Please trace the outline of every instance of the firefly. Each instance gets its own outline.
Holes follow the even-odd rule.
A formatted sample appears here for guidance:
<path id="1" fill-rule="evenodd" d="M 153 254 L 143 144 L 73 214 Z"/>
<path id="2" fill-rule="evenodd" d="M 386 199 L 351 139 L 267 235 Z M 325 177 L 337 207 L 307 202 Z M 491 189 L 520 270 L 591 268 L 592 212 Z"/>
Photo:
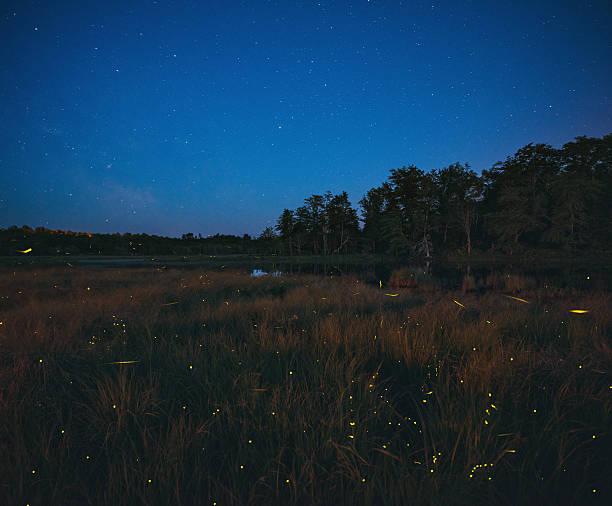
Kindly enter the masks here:
<path id="1" fill-rule="evenodd" d="M 452 301 L 454 302 L 458 305 L 462 307 L 465 307 L 463 304 L 455 300 Z"/>
<path id="2" fill-rule="evenodd" d="M 507 295 L 503 295 L 508 298 L 509 298 L 525 303 L 529 303 L 529 301 L 516 297 L 511 296 Z"/>
<path id="3" fill-rule="evenodd" d="M 106 365 L 119 364 L 128 364 L 137 363 L 141 361 L 134 360 L 132 361 L 120 361 L 105 363 Z"/>
<path id="4" fill-rule="evenodd" d="M 32 248 L 29 248 L 25 250 L 18 250 L 18 252 L 26 254 L 32 251 Z"/>
<path id="5" fill-rule="evenodd" d="M 574 310 L 569 310 L 570 312 L 575 313 L 581 314 L 590 312 L 588 311 L 590 310 L 586 310 L 572 309 Z"/>

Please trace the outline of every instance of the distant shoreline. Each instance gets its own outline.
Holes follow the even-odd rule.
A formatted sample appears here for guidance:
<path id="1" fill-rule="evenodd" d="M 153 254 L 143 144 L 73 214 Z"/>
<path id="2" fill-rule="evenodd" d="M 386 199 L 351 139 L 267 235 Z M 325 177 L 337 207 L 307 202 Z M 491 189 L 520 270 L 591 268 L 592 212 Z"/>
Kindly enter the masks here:
<path id="1" fill-rule="evenodd" d="M 453 255 L 435 256 L 430 258 L 410 257 L 397 257 L 381 255 L 361 254 L 324 256 L 320 255 L 300 256 L 259 255 L 247 254 L 212 255 L 139 255 L 135 256 L 115 255 L 6 255 L 0 256 L 0 266 L 13 265 L 49 265 L 70 263 L 83 265 L 92 264 L 155 264 L 207 264 L 214 265 L 227 263 L 227 266 L 248 263 L 321 264 L 328 265 L 336 264 L 351 265 L 359 264 L 366 265 L 379 264 L 422 265 L 428 262 L 436 264 L 458 264 L 471 265 L 494 264 L 552 264 L 557 265 L 580 264 L 612 265 L 612 253 L 606 254 L 582 255 L 570 257 L 548 252 L 545 256 L 539 252 L 528 252 L 518 255 L 496 254 Z"/>

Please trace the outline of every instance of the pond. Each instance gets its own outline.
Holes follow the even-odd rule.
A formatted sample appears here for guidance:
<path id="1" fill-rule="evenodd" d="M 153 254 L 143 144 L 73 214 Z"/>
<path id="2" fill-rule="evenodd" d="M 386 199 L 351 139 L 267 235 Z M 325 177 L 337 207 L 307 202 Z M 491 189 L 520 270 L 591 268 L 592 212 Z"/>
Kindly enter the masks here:
<path id="1" fill-rule="evenodd" d="M 551 287 L 567 289 L 592 290 L 608 290 L 612 284 L 612 267 L 599 265 L 587 266 L 530 266 L 511 264 L 470 265 L 435 263 L 421 265 L 399 264 L 342 265 L 310 264 L 292 264 L 278 263 L 269 265 L 260 264 L 247 267 L 252 276 L 307 274 L 330 276 L 340 276 L 353 275 L 363 282 L 371 284 L 382 283 L 393 288 L 445 289 L 455 290 L 460 289 L 471 290 L 498 289 L 512 291 Z"/>
<path id="2" fill-rule="evenodd" d="M 74 263 L 89 267 L 141 267 L 197 269 L 203 268 L 217 270 L 238 269 L 254 277 L 305 274 L 328 276 L 355 276 L 362 282 L 374 284 L 382 283 L 393 288 L 450 289 L 482 290 L 490 288 L 512 290 L 553 287 L 586 290 L 609 290 L 612 285 L 612 266 L 606 264 L 588 265 L 570 263 L 542 264 L 508 263 L 478 264 L 431 262 L 420 265 L 395 262 L 342 263 L 341 258 L 336 261 L 304 263 L 280 262 L 269 260 L 225 260 L 219 257 L 213 261 L 184 261 L 174 260 L 164 261 L 159 259 L 126 257 L 122 258 L 101 258 L 81 259 Z"/>

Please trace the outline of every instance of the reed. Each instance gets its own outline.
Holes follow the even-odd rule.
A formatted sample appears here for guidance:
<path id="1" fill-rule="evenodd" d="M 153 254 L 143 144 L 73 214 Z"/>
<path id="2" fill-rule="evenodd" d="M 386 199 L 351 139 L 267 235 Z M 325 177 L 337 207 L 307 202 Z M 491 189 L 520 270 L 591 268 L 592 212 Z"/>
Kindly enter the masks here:
<path id="1" fill-rule="evenodd" d="M 144 268 L 75 269 L 51 267 L 0 270 L 0 417 L 2 421 L 0 499 L 3 504 L 185 504 L 399 505 L 404 504 L 605 504 L 612 494 L 609 477 L 612 466 L 612 393 L 611 298 L 609 292 L 583 292 L 535 287 L 521 280 L 519 297 L 507 296 L 518 284 L 480 292 L 405 289 L 365 284 L 355 277 L 325 278 L 304 275 L 254 278 L 242 273 Z M 587 309 L 589 313 L 571 313 L 569 309 Z"/>

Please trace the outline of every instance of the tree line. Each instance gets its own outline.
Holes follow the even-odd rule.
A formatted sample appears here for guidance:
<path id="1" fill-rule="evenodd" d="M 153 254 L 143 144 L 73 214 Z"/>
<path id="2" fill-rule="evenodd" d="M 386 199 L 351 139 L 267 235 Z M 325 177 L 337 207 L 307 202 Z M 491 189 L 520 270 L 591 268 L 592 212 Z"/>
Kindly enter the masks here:
<path id="1" fill-rule="evenodd" d="M 558 150 L 546 144 L 529 144 L 479 175 L 466 164 L 455 163 L 444 168 L 425 171 L 412 165 L 391 170 L 387 180 L 377 187 L 369 189 L 359 203 L 359 212 L 353 208 L 345 191 L 335 195 L 330 192 L 305 198 L 303 205 L 294 210 L 284 209 L 274 227 L 266 227 L 258 237 L 215 234 L 208 237 L 187 233 L 179 239 L 143 234 L 95 234 L 15 226 L 0 230 L 0 255 L 32 254 L 37 255 L 93 254 L 102 255 L 193 255 L 250 254 L 307 255 L 367 254 L 420 257 L 488 252 L 516 254 L 531 251 L 559 250 L 568 254 L 608 252 L 612 251 L 612 133 L 600 138 L 578 137 Z"/>
<path id="2" fill-rule="evenodd" d="M 387 180 L 377 187 L 370 189 L 360 201 L 362 228 L 345 192 L 338 194 L 312 195 L 304 200 L 304 205 L 294 210 L 284 209 L 275 227 L 283 254 L 313 254 L 364 253 L 431 257 L 435 254 L 471 254 L 475 250 L 513 254 L 536 249 L 561 250 L 571 253 L 580 250 L 609 251 L 611 246 L 612 202 L 612 133 L 601 138 L 578 137 L 558 150 L 546 144 L 528 144 L 506 159 L 479 175 L 466 164 L 455 163 L 447 167 L 426 172 L 412 165 L 391 170 Z M 274 238 L 274 230 L 269 229 L 265 232 L 269 239 Z"/>

